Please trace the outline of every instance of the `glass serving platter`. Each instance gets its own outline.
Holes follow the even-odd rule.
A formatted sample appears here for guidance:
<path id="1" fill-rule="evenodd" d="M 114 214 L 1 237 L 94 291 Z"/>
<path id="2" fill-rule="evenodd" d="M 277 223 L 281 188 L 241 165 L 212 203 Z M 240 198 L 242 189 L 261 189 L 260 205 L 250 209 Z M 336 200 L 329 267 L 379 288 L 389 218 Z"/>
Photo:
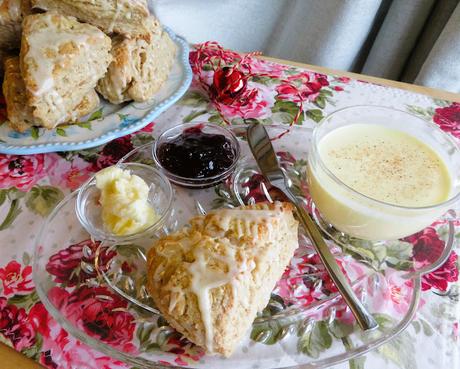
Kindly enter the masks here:
<path id="1" fill-rule="evenodd" d="M 354 358 L 394 338 L 408 326 L 417 310 L 421 289 L 421 275 L 437 268 L 446 260 L 453 246 L 455 214 L 453 210 L 432 226 L 443 239 L 443 245 L 429 261 L 418 262 L 414 256 L 414 246 L 410 239 L 369 243 L 340 234 L 332 234 L 326 225 L 322 224 L 327 241 L 358 295 L 380 324 L 379 330 L 363 333 L 356 325 L 353 317 L 337 292 L 303 230 L 299 232 L 299 247 L 281 279 L 273 291 L 268 305 L 256 318 L 249 332 L 230 358 L 205 354 L 203 349 L 194 345 L 171 328 L 155 307 L 145 288 L 146 269 L 145 254 L 154 241 L 150 238 L 132 244 L 102 245 L 102 252 L 98 255 L 99 269 L 95 268 L 96 250 L 100 243 L 92 239 L 78 221 L 75 211 L 77 192 L 73 192 L 61 202 L 47 220 L 37 238 L 34 262 L 34 279 L 39 296 L 50 313 L 69 333 L 102 352 L 140 368 L 190 367 L 195 368 L 321 368 Z M 232 175 L 224 182 L 210 188 L 190 190 L 173 185 L 174 197 L 170 218 L 157 236 L 171 232 L 186 224 L 188 219 L 216 208 L 231 207 L 262 201 L 274 201 L 281 195 L 263 181 L 246 143 L 244 126 L 231 127 L 239 138 L 242 152 L 241 159 Z M 305 167 L 312 129 L 296 126 L 288 133 L 272 142 L 281 162 L 290 177 L 294 191 L 303 200 L 306 207 L 319 219 L 309 195 Z M 120 161 L 154 165 L 151 143 L 135 149 Z M 270 137 L 278 137 L 287 127 L 267 126 Z M 104 313 L 104 319 L 94 312 L 94 306 Z"/>

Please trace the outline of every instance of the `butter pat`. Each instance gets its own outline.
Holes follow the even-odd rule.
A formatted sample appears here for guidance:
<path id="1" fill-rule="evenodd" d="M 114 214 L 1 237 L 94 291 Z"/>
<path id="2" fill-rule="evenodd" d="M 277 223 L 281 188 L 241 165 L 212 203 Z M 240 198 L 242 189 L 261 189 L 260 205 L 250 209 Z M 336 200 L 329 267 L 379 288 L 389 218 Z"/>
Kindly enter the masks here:
<path id="1" fill-rule="evenodd" d="M 143 179 L 136 175 L 131 175 L 129 171 L 116 167 L 109 167 L 96 174 L 96 187 L 101 191 L 100 202 L 102 209 L 102 217 L 103 223 L 107 230 L 119 236 L 133 234 L 144 230 L 154 223 L 158 217 L 153 208 L 148 201 L 149 187 Z"/>

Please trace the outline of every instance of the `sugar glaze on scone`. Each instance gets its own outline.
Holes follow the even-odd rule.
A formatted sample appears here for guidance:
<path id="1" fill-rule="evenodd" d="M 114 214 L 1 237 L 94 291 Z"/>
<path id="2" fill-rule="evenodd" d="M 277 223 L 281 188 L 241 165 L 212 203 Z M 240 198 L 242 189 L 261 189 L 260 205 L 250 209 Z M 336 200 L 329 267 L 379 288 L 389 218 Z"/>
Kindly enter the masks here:
<path id="1" fill-rule="evenodd" d="M 269 204 L 263 203 L 234 209 L 222 209 L 191 219 L 190 226 L 157 241 L 149 252 L 148 259 L 148 289 L 158 308 L 171 325 L 194 343 L 206 348 L 208 353 L 219 353 L 229 357 L 250 327 L 257 314 L 267 305 L 272 290 L 284 271 L 298 245 L 298 223 L 293 216 L 293 206 L 288 203 L 279 203 Z"/>
<path id="2" fill-rule="evenodd" d="M 23 132 L 36 124 L 32 112 L 32 108 L 27 105 L 26 91 L 23 79 L 20 70 L 19 57 L 7 57 L 4 63 L 5 71 L 3 86 L 3 94 L 5 99 L 9 127 L 18 132 Z M 65 123 L 69 123 L 74 122 L 83 116 L 90 113 L 99 106 L 99 96 L 93 88 L 89 93 L 85 95 L 78 105 L 68 112 L 65 119 Z"/>
<path id="3" fill-rule="evenodd" d="M 94 89 L 98 80 L 104 75 L 111 60 L 110 52 L 111 44 L 110 38 L 97 28 L 91 25 L 79 23 L 74 17 L 69 17 L 50 12 L 27 16 L 23 23 L 23 31 L 20 55 L 21 63 L 21 70 L 26 88 L 28 104 L 32 107 L 34 119 L 38 124 L 47 128 L 53 128 L 57 125 L 65 122 L 68 113 L 82 101 L 84 96 Z"/>

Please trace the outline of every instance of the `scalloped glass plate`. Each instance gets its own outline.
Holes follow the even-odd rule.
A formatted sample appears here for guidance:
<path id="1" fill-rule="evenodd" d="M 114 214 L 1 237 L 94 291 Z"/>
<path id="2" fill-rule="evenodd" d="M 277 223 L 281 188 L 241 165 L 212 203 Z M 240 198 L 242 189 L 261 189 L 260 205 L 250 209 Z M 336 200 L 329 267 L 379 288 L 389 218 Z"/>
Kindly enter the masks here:
<path id="1" fill-rule="evenodd" d="M 167 80 L 150 101 L 143 103 L 128 103 L 115 105 L 101 99 L 101 106 L 93 113 L 83 118 L 76 124 L 59 126 L 55 129 L 49 130 L 35 128 L 29 129 L 23 133 L 16 132 L 9 128 L 7 124 L 0 125 L 0 153 L 24 155 L 60 151 L 69 151 L 85 149 L 101 145 L 114 139 L 139 130 L 144 127 L 183 96 L 191 84 L 192 72 L 189 63 L 189 47 L 187 41 L 166 27 L 165 29 L 177 46 L 176 58 Z"/>
<path id="2" fill-rule="evenodd" d="M 300 246 L 273 292 L 269 303 L 254 321 L 251 329 L 230 358 L 207 355 L 172 329 L 156 310 L 145 289 L 145 253 L 152 243 L 151 239 L 125 245 L 101 246 L 102 251 L 98 257 L 100 270 L 95 269 L 95 252 L 100 243 L 93 241 L 78 221 L 75 212 L 76 192 L 62 201 L 47 220 L 37 238 L 34 263 L 34 280 L 41 300 L 52 315 L 74 336 L 93 347 L 111 356 L 141 368 L 159 367 L 236 368 L 323 368 L 360 355 L 382 344 L 402 332 L 412 320 L 418 305 L 421 288 L 421 274 L 435 269 L 445 261 L 453 245 L 454 222 L 448 218 L 438 221 L 434 226 L 445 240 L 443 249 L 435 250 L 430 263 L 418 264 L 413 256 L 413 245 L 409 240 L 371 244 L 342 236 L 338 245 L 330 238 L 326 239 L 357 293 L 380 324 L 379 330 L 364 333 L 357 327 L 349 310 L 335 289 L 303 231 L 299 235 Z M 239 137 L 242 150 L 242 159 L 234 173 L 227 181 L 212 188 L 193 190 L 176 187 L 172 214 L 161 233 L 168 233 L 185 224 L 191 216 L 221 207 L 232 207 L 258 201 L 274 201 L 279 194 L 263 182 L 244 139 L 245 127 L 233 127 Z M 312 130 L 294 126 L 289 133 L 274 141 L 274 146 L 298 196 L 304 199 L 306 207 L 315 212 L 309 197 L 305 169 L 307 152 Z M 153 165 L 151 143 L 133 150 L 122 161 Z M 274 137 L 282 133 L 285 127 L 268 126 L 269 134 Z"/>

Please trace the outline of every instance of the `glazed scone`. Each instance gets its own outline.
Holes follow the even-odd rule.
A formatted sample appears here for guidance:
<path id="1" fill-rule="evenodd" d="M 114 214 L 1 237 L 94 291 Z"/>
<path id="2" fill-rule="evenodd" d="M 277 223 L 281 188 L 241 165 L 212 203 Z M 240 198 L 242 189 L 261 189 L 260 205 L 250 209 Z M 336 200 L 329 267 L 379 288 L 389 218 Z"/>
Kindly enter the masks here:
<path id="1" fill-rule="evenodd" d="M 39 125 L 49 129 L 65 122 L 69 113 L 93 90 L 100 78 L 104 75 L 111 60 L 110 50 L 111 46 L 111 39 L 97 28 L 87 24 L 80 23 L 73 17 L 69 17 L 51 12 L 26 16 L 24 21 L 20 57 L 20 66 L 26 89 L 27 103 L 32 109 L 34 121 Z"/>
<path id="2" fill-rule="evenodd" d="M 167 33 L 163 31 L 157 20 L 152 16 L 148 20 L 149 28 L 149 37 L 140 37 L 129 39 L 120 36 L 114 37 L 112 52 L 113 60 L 109 67 L 106 76 L 98 82 L 97 90 L 108 100 L 115 105 L 125 101 L 133 100 L 137 102 L 143 102 L 151 99 L 168 77 L 171 68 L 173 63 L 176 51 L 176 46 Z"/>
<path id="3" fill-rule="evenodd" d="M 26 96 L 24 83 L 21 74 L 19 64 L 19 57 L 12 57 L 6 59 L 4 63 L 4 70 L 5 70 L 2 90 L 3 88 L 3 95 L 5 99 L 8 121 L 11 128 L 17 131 L 22 132 L 31 126 L 33 121 L 32 110 L 26 103 Z"/>
<path id="4" fill-rule="evenodd" d="M 199 346 L 205 347 L 208 353 L 218 353 L 229 356 L 249 329 L 258 312 L 264 309 L 269 300 L 271 292 L 282 275 L 298 245 L 298 223 L 294 218 L 291 203 L 278 203 L 270 204 L 262 203 L 233 209 L 221 209 L 192 219 L 189 227 L 161 239 L 154 244 L 148 255 L 148 278 L 147 287 L 157 307 L 170 324 L 187 338 Z"/>
<path id="5" fill-rule="evenodd" d="M 0 0 L 0 48 L 5 48 L 10 49 L 19 47 L 20 43 L 21 35 L 21 25 L 23 18 L 23 7 L 22 0 Z"/>
<path id="6" fill-rule="evenodd" d="M 147 32 L 144 21 L 149 15 L 147 0 L 94 0 L 90 1 L 86 0 L 32 0 L 32 6 L 45 10 L 54 10 L 61 14 L 66 15 L 73 16 L 84 22 L 92 24 L 98 27 L 107 33 L 115 32 L 129 37 L 146 34 Z"/>
<path id="7" fill-rule="evenodd" d="M 3 85 L 3 94 L 5 99 L 9 127 L 16 131 L 23 132 L 35 124 L 31 108 L 27 104 L 26 92 L 24 82 L 20 70 L 19 57 L 10 57 L 6 59 L 4 64 L 5 70 Z M 64 123 L 70 123 L 75 121 L 96 109 L 100 103 L 98 95 L 94 89 L 88 93 L 78 105 L 67 114 Z"/>

